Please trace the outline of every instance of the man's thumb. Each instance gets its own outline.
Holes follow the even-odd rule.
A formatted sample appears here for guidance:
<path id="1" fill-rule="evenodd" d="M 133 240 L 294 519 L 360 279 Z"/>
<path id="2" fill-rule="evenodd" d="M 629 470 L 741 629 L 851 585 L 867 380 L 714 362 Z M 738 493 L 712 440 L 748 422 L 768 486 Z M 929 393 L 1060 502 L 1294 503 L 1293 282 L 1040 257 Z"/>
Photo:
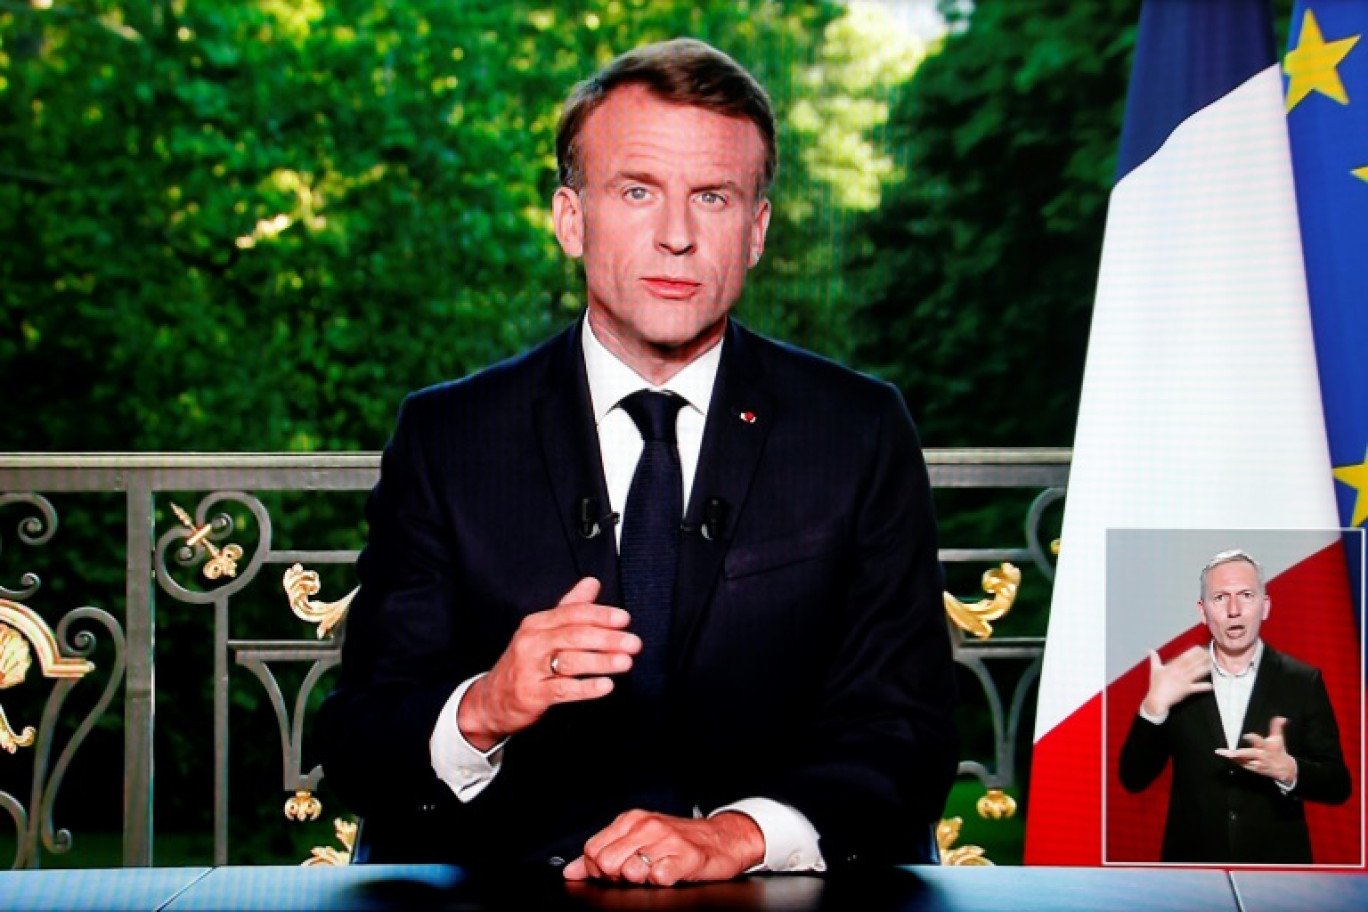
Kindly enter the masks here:
<path id="1" fill-rule="evenodd" d="M 585 577 L 577 582 L 559 601 L 557 605 L 563 605 L 592 602 L 597 598 L 601 588 L 600 582 L 595 577 Z"/>
<path id="2" fill-rule="evenodd" d="M 1282 738 L 1284 734 L 1284 729 L 1287 721 L 1286 717 L 1276 716 L 1270 721 L 1269 738 Z"/>

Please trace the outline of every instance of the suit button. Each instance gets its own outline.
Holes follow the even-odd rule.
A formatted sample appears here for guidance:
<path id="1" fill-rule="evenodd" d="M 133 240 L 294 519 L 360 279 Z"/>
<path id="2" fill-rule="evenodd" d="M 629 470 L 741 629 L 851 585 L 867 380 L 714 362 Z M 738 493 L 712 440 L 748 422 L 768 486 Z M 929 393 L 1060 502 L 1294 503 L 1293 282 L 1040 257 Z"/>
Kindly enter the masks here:
<path id="1" fill-rule="evenodd" d="M 1234 810 L 1229 810 L 1228 815 L 1229 819 L 1233 821 L 1237 819 L 1237 812 Z"/>
<path id="2" fill-rule="evenodd" d="M 566 862 L 562 856 L 550 856 L 547 861 L 550 866 L 558 868 L 564 866 Z"/>

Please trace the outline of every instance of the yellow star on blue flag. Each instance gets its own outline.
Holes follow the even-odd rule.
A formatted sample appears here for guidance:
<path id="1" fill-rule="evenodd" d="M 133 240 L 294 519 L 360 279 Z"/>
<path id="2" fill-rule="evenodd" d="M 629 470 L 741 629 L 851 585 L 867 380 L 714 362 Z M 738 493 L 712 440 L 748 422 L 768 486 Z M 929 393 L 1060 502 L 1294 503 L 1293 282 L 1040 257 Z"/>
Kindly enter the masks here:
<path id="1" fill-rule="evenodd" d="M 1306 8 L 1302 20 L 1302 27 L 1297 44 L 1285 56 L 1283 69 L 1289 78 L 1287 89 L 1286 110 L 1290 112 L 1304 99 L 1313 92 L 1318 92 L 1342 104 L 1347 104 L 1349 99 L 1337 68 L 1359 40 L 1359 34 L 1326 42 L 1313 11 Z"/>
<path id="2" fill-rule="evenodd" d="M 1356 527 L 1368 522 L 1368 366 L 1362 354 L 1368 350 L 1368 265 L 1364 241 L 1368 217 L 1368 58 L 1368 43 L 1360 39 L 1368 29 L 1368 2 L 1328 2 L 1324 0 L 1298 0 L 1292 15 L 1292 34 L 1284 61 L 1287 119 L 1293 161 L 1306 277 L 1336 497 L 1342 524 Z"/>
<path id="3" fill-rule="evenodd" d="M 1352 465 L 1337 467 L 1333 470 L 1334 477 L 1356 491 L 1355 500 L 1351 518 L 1350 525 L 1359 527 L 1368 517 L 1368 454 L 1364 462 Z"/>

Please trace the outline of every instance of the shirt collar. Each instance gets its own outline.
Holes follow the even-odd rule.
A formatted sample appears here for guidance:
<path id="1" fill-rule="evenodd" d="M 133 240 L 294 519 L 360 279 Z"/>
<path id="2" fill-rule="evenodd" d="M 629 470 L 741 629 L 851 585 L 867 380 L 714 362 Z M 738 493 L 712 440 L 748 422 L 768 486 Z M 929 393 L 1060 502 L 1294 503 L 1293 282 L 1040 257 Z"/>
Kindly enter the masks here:
<path id="1" fill-rule="evenodd" d="M 606 415 L 626 396 L 643 389 L 671 392 L 683 398 L 687 404 L 705 418 L 719 366 L 722 347 L 721 340 L 660 386 L 653 386 L 606 348 L 597 338 L 586 315 L 583 322 L 582 345 L 591 400 L 596 426 L 601 424 Z"/>
<path id="2" fill-rule="evenodd" d="M 1219 674 L 1222 678 L 1234 679 L 1242 678 L 1255 672 L 1261 660 L 1264 648 L 1261 638 L 1256 644 L 1252 658 L 1250 662 L 1243 671 L 1237 674 L 1226 671 L 1218 662 L 1214 650 L 1214 641 L 1208 644 L 1208 650 L 1214 674 Z"/>

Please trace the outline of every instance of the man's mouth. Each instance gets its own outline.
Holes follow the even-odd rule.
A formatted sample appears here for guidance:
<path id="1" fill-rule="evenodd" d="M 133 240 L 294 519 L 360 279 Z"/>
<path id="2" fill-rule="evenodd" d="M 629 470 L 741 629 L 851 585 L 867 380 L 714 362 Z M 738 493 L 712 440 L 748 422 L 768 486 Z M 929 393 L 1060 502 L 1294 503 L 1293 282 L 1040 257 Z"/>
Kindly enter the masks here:
<path id="1" fill-rule="evenodd" d="M 1246 630 L 1246 626 L 1237 624 L 1227 627 L 1227 635 L 1232 638 L 1237 639 L 1243 636 Z"/>
<path id="2" fill-rule="evenodd" d="M 682 300 L 690 298 L 698 291 L 702 283 L 686 279 L 656 276 L 643 278 L 642 282 L 652 294 L 658 297 L 676 300 Z"/>

